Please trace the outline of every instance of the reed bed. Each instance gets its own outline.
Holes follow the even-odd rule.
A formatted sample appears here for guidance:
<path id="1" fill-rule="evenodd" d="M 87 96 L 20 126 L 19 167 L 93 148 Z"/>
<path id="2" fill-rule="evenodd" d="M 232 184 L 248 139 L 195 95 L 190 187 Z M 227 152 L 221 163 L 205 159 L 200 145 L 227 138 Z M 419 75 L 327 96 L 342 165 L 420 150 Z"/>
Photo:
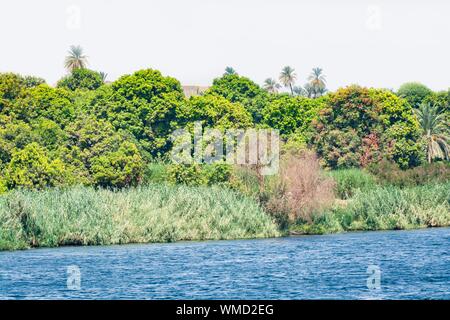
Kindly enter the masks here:
<path id="1" fill-rule="evenodd" d="M 292 228 L 305 233 L 325 233 L 360 230 L 392 230 L 450 226 L 450 183 L 444 183 L 405 188 L 401 189 L 394 186 L 378 186 L 368 191 L 356 193 L 354 197 L 336 206 L 331 210 L 317 217 L 312 224 L 304 224 L 298 225 Z"/>
<path id="2" fill-rule="evenodd" d="M 281 235 L 278 228 L 271 217 L 264 212 L 256 202 L 231 190 L 217 187 L 191 187 L 180 185 L 176 186 L 151 184 L 151 185 L 117 191 L 84 187 L 77 187 L 66 189 L 50 189 L 41 191 L 18 190 L 0 197 L 0 250 L 9 250 L 33 247 L 53 247 L 67 245 L 104 245 L 134 243 L 167 242 L 186 240 L 238 239 L 249 238 L 274 237 Z"/>

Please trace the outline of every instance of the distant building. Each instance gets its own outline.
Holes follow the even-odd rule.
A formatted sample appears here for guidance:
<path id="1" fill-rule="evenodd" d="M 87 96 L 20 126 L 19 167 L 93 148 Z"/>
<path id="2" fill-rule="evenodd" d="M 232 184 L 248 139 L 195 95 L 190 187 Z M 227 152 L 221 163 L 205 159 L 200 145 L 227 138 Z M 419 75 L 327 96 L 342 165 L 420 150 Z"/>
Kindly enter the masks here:
<path id="1" fill-rule="evenodd" d="M 182 88 L 186 97 L 200 95 L 208 89 L 209 89 L 209 86 L 202 86 L 188 85 L 184 85 L 186 86 L 182 86 Z"/>

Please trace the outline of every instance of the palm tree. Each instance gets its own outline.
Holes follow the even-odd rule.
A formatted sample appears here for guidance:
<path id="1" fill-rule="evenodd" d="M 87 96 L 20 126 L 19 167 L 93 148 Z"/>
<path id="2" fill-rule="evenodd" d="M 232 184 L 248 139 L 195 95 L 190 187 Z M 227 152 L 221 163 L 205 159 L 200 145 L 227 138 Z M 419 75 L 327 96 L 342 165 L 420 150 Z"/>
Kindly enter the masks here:
<path id="1" fill-rule="evenodd" d="M 313 98 L 315 95 L 315 89 L 312 84 L 308 82 L 308 83 L 305 84 L 303 88 L 304 96 L 309 98 Z"/>
<path id="2" fill-rule="evenodd" d="M 106 79 L 108 75 L 107 73 L 101 71 L 100 73 L 99 71 L 99 73 L 101 77 L 103 82 L 106 82 Z"/>
<path id="3" fill-rule="evenodd" d="M 66 56 L 65 61 L 65 68 L 70 72 L 71 72 L 76 69 L 81 69 L 86 68 L 87 64 L 87 56 L 84 55 L 81 46 L 71 46 L 69 51 L 68 52 L 68 56 Z"/>
<path id="4" fill-rule="evenodd" d="M 225 68 L 225 72 L 224 75 L 235 75 L 238 73 L 233 69 L 235 68 L 229 67 L 228 66 Z"/>
<path id="5" fill-rule="evenodd" d="M 293 93 L 298 96 L 307 96 L 307 93 L 305 89 L 300 86 L 294 86 L 293 89 Z"/>
<path id="6" fill-rule="evenodd" d="M 279 77 L 280 82 L 286 87 L 289 87 L 292 95 L 294 94 L 293 90 L 293 86 L 295 82 L 297 76 L 294 69 L 289 66 L 285 66 L 282 70 Z"/>
<path id="7" fill-rule="evenodd" d="M 277 93 L 279 88 L 281 88 L 281 85 L 278 83 L 277 83 L 275 79 L 271 78 L 267 78 L 264 82 L 264 88 L 269 92 L 273 93 Z"/>
<path id="8" fill-rule="evenodd" d="M 327 76 L 323 75 L 323 71 L 322 69 L 317 67 L 318 68 L 313 68 L 311 73 L 308 77 L 309 83 L 312 88 L 313 96 L 314 97 L 318 97 L 322 95 L 326 92 L 326 77 Z"/>
<path id="9" fill-rule="evenodd" d="M 445 114 L 440 110 L 438 106 L 427 103 L 423 103 L 416 111 L 422 130 L 423 139 L 425 140 L 427 148 L 427 157 L 428 163 L 431 163 L 434 158 L 439 158 L 449 160 L 450 156 L 449 131 L 450 126 L 447 119 L 445 118 Z"/>

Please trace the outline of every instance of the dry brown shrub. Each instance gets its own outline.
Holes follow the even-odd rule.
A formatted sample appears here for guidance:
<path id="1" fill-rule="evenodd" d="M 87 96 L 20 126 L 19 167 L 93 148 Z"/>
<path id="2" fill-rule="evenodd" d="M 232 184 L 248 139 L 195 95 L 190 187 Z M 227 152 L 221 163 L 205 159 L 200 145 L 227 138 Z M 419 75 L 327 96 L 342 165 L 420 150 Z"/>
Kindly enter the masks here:
<path id="1" fill-rule="evenodd" d="M 270 212 L 277 213 L 283 212 L 291 221 L 300 219 L 311 222 L 313 215 L 319 215 L 321 212 L 332 204 L 335 198 L 334 191 L 335 184 L 333 179 L 325 176 L 320 166 L 317 156 L 312 151 L 303 151 L 299 153 L 285 155 L 281 162 L 279 179 L 277 179 L 276 184 L 272 189 L 272 193 L 267 202 L 266 207 Z"/>

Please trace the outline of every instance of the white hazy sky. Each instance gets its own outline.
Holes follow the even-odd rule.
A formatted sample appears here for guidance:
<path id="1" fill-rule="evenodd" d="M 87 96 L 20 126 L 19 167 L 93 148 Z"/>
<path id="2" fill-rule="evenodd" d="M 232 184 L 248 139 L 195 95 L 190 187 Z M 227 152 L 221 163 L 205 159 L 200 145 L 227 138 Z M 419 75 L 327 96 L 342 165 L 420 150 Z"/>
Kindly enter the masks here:
<path id="1" fill-rule="evenodd" d="M 369 86 L 397 89 L 399 85 L 407 81 L 420 81 L 435 90 L 447 89 L 450 85 L 450 1 L 446 0 L 318 0 L 312 1 L 286 0 L 71 0 L 0 0 L 0 72 L 10 71 L 40 76 L 52 85 L 65 73 L 63 61 L 70 44 L 81 45 L 89 57 L 90 68 L 108 73 L 109 81 L 142 68 L 155 68 L 180 80 L 182 84 L 208 85 L 228 66 L 235 68 L 239 74 L 247 76 L 261 84 L 268 77 L 277 77 L 282 67 L 288 64 L 297 70 L 299 84 L 303 84 L 312 68 L 318 66 L 324 69 L 330 90 L 353 83 Z"/>

